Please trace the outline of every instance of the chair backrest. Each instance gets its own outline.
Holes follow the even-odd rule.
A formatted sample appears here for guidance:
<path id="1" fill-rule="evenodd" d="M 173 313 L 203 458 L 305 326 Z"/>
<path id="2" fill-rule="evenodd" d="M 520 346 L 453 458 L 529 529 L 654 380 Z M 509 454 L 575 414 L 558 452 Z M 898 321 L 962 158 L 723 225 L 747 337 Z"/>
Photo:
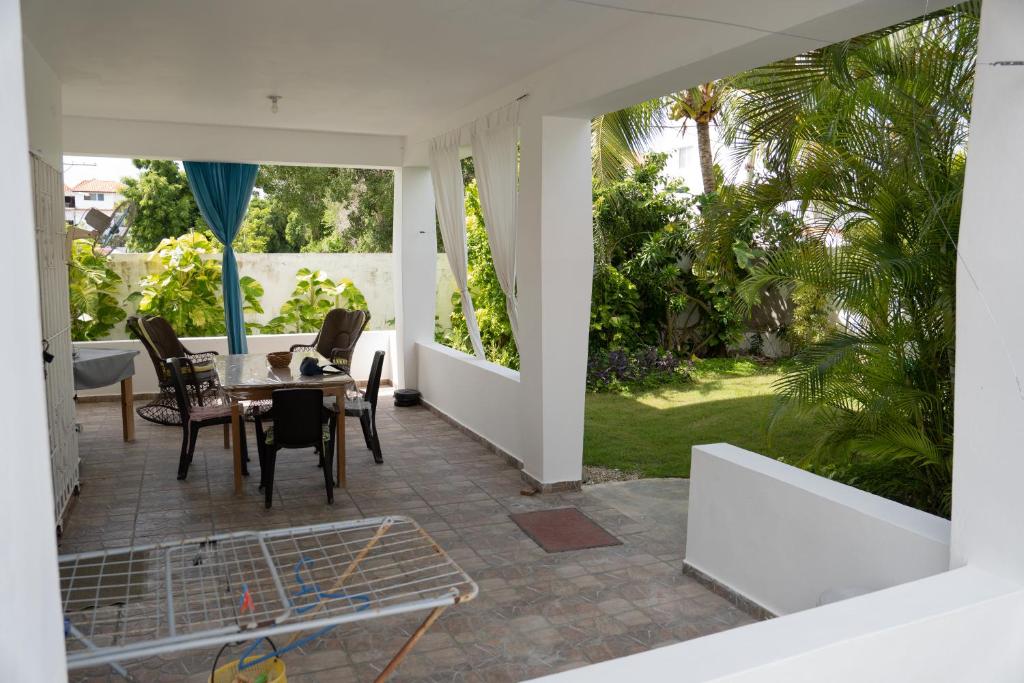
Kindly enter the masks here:
<path id="1" fill-rule="evenodd" d="M 320 443 L 323 437 L 323 390 L 308 388 L 275 389 L 272 394 L 272 414 L 274 425 L 274 444 L 283 447 L 305 447 Z"/>
<path id="2" fill-rule="evenodd" d="M 376 409 L 378 395 L 381 379 L 385 352 L 381 350 L 375 352 L 371 365 L 370 373 L 364 393 L 364 399 L 371 404 L 374 410 Z"/>
<path id="3" fill-rule="evenodd" d="M 159 316 L 138 317 L 132 316 L 127 319 L 127 326 L 139 339 L 147 351 L 159 375 L 166 377 L 167 359 L 185 357 L 187 352 L 171 325 L 163 318 Z"/>
<path id="4" fill-rule="evenodd" d="M 313 344 L 319 354 L 331 360 L 337 357 L 345 358 L 351 361 L 353 351 L 360 336 L 369 319 L 368 312 L 360 310 L 332 309 L 325 317 L 324 322 Z"/>
<path id="5" fill-rule="evenodd" d="M 182 418 L 182 424 L 187 424 L 190 413 L 191 403 L 184 378 L 186 374 L 194 380 L 194 373 L 186 373 L 184 367 L 189 363 L 187 358 L 174 357 L 167 360 L 162 363 L 169 377 L 174 389 L 176 401 Z M 202 404 L 201 392 L 196 390 L 197 401 Z"/>

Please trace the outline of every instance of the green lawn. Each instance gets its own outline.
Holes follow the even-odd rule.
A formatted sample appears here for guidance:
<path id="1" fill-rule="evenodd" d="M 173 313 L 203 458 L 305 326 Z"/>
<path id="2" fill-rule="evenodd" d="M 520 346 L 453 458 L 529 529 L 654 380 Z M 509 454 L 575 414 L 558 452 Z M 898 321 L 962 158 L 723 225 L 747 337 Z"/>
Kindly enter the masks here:
<path id="1" fill-rule="evenodd" d="M 632 395 L 606 394 L 588 394 L 586 400 L 584 451 L 584 463 L 640 473 L 652 477 L 689 477 L 691 447 L 696 444 L 725 442 L 769 456 L 798 460 L 812 451 L 814 436 L 813 419 L 785 417 L 778 422 L 769 437 L 767 429 L 774 403 L 771 385 L 781 372 L 780 366 L 761 367 L 745 360 L 716 359 L 698 362 L 693 384 L 679 384 Z"/>

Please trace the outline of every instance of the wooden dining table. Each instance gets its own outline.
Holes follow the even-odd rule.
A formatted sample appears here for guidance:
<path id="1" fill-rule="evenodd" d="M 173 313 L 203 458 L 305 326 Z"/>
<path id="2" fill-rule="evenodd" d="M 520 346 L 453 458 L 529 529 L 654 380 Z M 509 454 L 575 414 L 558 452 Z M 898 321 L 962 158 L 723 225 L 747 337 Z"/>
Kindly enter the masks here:
<path id="1" fill-rule="evenodd" d="M 223 393 L 231 406 L 231 431 L 234 467 L 234 492 L 240 496 L 243 492 L 242 465 L 240 444 L 241 422 L 244 417 L 240 403 L 244 401 L 270 400 L 274 390 L 285 388 L 312 388 L 321 389 L 325 396 L 336 396 L 338 410 L 336 443 L 337 447 L 337 474 L 334 487 L 346 487 L 346 453 L 344 421 L 345 392 L 355 387 L 355 382 L 348 372 L 326 372 L 321 375 L 306 376 L 300 373 L 299 366 L 304 358 L 313 356 L 322 367 L 330 362 L 315 352 L 293 353 L 290 365 L 285 368 L 272 368 L 264 354 L 229 354 L 216 356 L 215 365 Z"/>

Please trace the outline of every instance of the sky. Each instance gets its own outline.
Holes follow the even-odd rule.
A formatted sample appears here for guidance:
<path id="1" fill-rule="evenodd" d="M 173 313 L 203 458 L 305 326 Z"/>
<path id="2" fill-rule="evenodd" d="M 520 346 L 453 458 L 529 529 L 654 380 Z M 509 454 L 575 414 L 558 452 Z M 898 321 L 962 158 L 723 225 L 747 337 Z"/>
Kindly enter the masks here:
<path id="1" fill-rule="evenodd" d="M 139 177 L 139 170 L 135 168 L 130 158 L 89 157 L 75 156 L 64 156 L 64 183 L 72 187 L 83 180 L 94 179 L 120 181 L 124 176 Z"/>

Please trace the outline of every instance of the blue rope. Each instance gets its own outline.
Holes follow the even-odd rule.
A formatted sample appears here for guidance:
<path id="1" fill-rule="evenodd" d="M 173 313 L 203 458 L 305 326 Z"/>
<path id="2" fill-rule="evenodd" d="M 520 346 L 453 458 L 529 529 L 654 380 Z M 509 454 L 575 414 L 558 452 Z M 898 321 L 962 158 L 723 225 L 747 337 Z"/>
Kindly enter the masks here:
<path id="1" fill-rule="evenodd" d="M 303 555 L 294 567 L 295 580 L 299 585 L 298 591 L 293 593 L 292 605 L 295 606 L 294 599 L 310 594 L 316 594 L 317 600 L 305 606 L 296 608 L 296 614 L 304 614 L 318 605 L 323 599 L 347 599 L 361 602 L 356 608 L 357 612 L 369 608 L 370 598 L 366 594 L 362 594 L 350 596 L 343 592 L 330 592 L 321 590 L 318 583 L 308 584 L 302 577 L 301 569 L 307 565 L 312 567 L 314 560 Z M 259 638 L 244 650 L 239 660 L 238 671 L 257 665 L 291 651 L 325 635 L 338 625 L 334 624 L 322 628 L 315 632 L 299 639 L 283 648 L 274 650 L 267 654 L 248 661 L 247 658 L 251 656 L 257 647 L 265 638 Z"/>

